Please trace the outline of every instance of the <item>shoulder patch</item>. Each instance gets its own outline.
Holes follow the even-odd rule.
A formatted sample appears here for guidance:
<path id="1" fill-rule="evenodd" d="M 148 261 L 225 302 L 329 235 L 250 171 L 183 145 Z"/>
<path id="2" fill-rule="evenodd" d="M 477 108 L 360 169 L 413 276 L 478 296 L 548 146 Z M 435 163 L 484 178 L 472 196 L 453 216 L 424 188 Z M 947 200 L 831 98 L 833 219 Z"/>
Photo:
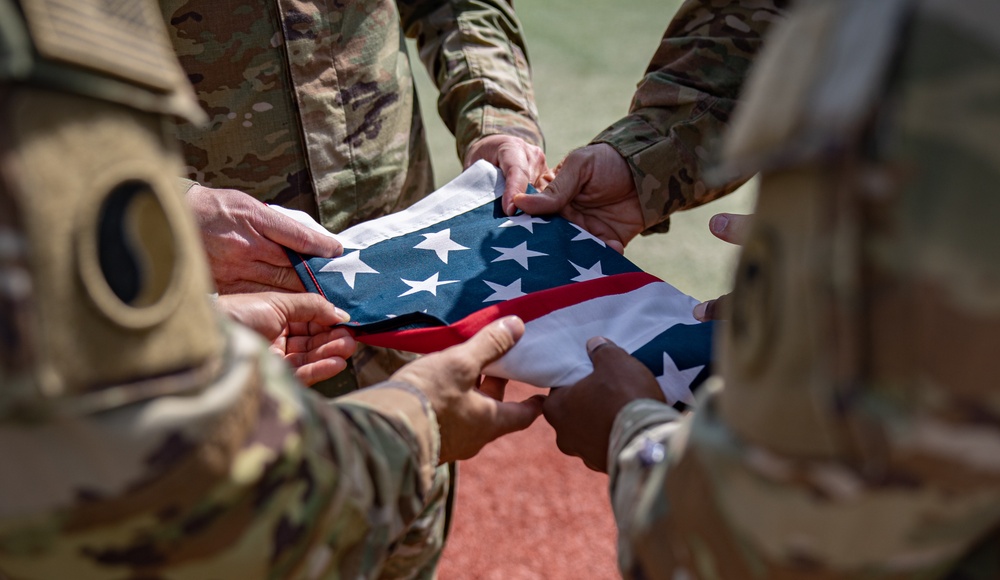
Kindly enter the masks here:
<path id="1" fill-rule="evenodd" d="M 172 92 L 185 83 L 185 78 L 173 55 L 162 19 L 155 3 L 147 0 L 21 0 L 29 30 L 38 51 L 44 58 L 88 69 L 163 93 Z"/>

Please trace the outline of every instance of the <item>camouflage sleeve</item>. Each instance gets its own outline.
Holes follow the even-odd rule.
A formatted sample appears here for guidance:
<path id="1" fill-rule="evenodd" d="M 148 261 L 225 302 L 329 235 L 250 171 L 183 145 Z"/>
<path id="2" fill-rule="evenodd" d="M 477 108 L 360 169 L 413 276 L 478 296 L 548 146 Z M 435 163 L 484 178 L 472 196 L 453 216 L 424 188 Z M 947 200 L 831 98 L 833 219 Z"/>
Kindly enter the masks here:
<path id="1" fill-rule="evenodd" d="M 633 549 L 634 539 L 642 529 L 647 529 L 654 521 L 655 515 L 664 512 L 663 506 L 655 506 L 664 498 L 658 491 L 663 487 L 667 474 L 666 453 L 682 424 L 680 413 L 672 407 L 654 400 L 643 399 L 632 402 L 622 409 L 615 421 L 610 442 L 608 460 L 611 500 L 618 529 L 618 556 L 620 569 L 626 579 L 638 568 L 637 555 Z"/>
<path id="2" fill-rule="evenodd" d="M 680 8 L 668 28 L 633 98 L 629 114 L 600 133 L 592 142 L 612 145 L 630 164 L 641 203 L 646 228 L 651 228 L 667 219 L 672 212 L 697 206 L 732 191 L 739 183 L 714 188 L 706 187 L 702 173 L 713 157 L 711 153 L 729 120 L 751 63 L 762 43 L 762 37 L 772 23 L 783 16 L 787 2 L 783 0 L 687 0 Z"/>
<path id="3" fill-rule="evenodd" d="M 0 574 L 18 578 L 112 577 L 149 578 L 369 578 L 379 574 L 388 552 L 400 542 L 444 477 L 437 472 L 438 448 L 436 419 L 428 404 L 404 385 L 385 384 L 330 402 L 299 386 L 283 363 L 251 332 L 237 328 L 232 334 L 224 373 L 211 385 L 179 396 L 164 396 L 92 416 L 25 427 L 6 424 L 0 428 L 0 452 L 20 467 L 0 473 L 0 484 L 18 500 L 0 502 Z"/>
<path id="4" fill-rule="evenodd" d="M 445 123 L 455 136 L 459 157 L 463 158 L 468 147 L 477 139 L 494 134 L 514 135 L 538 146 L 543 146 L 543 137 L 540 129 L 521 24 L 510 2 L 503 0 L 448 0 L 444 1 L 398 0 L 401 17 L 407 36 L 416 39 L 420 57 L 439 90 L 438 109 Z"/>

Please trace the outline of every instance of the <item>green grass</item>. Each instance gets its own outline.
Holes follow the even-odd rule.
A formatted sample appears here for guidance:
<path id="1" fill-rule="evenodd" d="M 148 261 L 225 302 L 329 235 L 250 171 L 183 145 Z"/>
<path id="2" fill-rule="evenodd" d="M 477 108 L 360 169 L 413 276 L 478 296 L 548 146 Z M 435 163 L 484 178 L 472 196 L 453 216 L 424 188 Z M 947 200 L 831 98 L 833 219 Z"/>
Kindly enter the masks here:
<path id="1" fill-rule="evenodd" d="M 624 4 L 605 0 L 517 0 L 515 5 L 524 25 L 540 117 L 546 140 L 546 152 L 550 165 L 554 165 L 572 149 L 587 144 L 592 137 L 627 112 L 632 94 L 659 42 L 661 36 L 679 2 L 632 0 Z M 755 197 L 753 187 L 748 186 L 725 199 L 694 210 L 674 215 L 670 233 L 639 238 L 629 245 L 625 254 L 637 264 L 699 299 L 711 298 L 728 291 L 737 250 L 708 234 L 707 223 L 712 214 L 722 211 L 745 213 L 750 211 Z M 435 112 L 436 90 L 415 58 L 418 91 L 428 131 L 437 183 L 443 185 L 462 170 L 454 153 L 454 141 Z"/>

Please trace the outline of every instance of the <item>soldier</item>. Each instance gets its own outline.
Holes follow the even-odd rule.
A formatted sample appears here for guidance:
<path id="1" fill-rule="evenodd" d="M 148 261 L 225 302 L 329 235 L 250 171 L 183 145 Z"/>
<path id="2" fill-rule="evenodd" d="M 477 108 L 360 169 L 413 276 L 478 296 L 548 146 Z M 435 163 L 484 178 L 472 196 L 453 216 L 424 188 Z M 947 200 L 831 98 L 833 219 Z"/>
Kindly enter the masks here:
<path id="1" fill-rule="evenodd" d="M 433 176 L 403 34 L 416 38 L 420 54 L 440 90 L 439 111 L 455 135 L 458 154 L 467 167 L 480 158 L 490 160 L 506 173 L 508 198 L 537 180 L 547 170 L 520 23 L 507 0 L 444 2 L 371 0 L 333 5 L 305 0 L 231 1 L 161 0 L 160 4 L 181 62 L 211 120 L 207 126 L 181 125 L 186 164 L 188 197 L 201 225 L 214 276 L 222 293 L 267 290 L 302 291 L 302 286 L 279 245 L 306 253 L 333 257 L 340 252 L 339 246 L 285 219 L 265 214 L 260 205 L 240 193 L 309 213 L 332 232 L 405 208 L 433 190 Z M 382 378 L 376 371 L 360 378 L 363 385 Z M 360 370 L 370 352 L 355 361 Z M 282 220 L 282 228 L 260 222 Z"/>
<path id="2" fill-rule="evenodd" d="M 482 394 L 498 394 L 496 382 L 474 389 L 483 366 L 511 347 L 524 330 L 518 319 L 503 319 L 460 347 L 424 358 L 399 371 L 391 381 L 329 403 L 301 386 L 258 336 L 214 313 L 206 296 L 212 286 L 196 228 L 175 185 L 180 160 L 166 124 L 167 114 L 196 119 L 200 115 L 173 55 L 155 4 L 150 1 L 58 0 L 0 0 L 0 290 L 0 450 L 7 466 L 0 470 L 0 578 L 357 578 L 392 573 L 387 555 L 406 540 L 423 510 L 445 489 L 438 463 L 471 456 L 492 437 L 527 426 L 540 412 L 540 402 L 500 403 Z M 299 319 L 290 303 L 222 304 L 264 328 L 275 328 L 280 343 Z M 295 338 L 322 342 L 329 323 L 341 316 L 327 303 Z M 303 353 L 314 345 L 282 348 Z"/>
<path id="3" fill-rule="evenodd" d="M 1000 315 L 1000 238 L 996 234 L 1000 149 L 995 121 L 1000 117 L 1000 6 L 988 0 L 803 2 L 769 38 L 726 143 L 724 177 L 762 170 L 758 207 L 745 242 L 719 350 L 720 378 L 687 418 L 665 405 L 651 374 L 619 348 L 599 337 L 587 343 L 595 373 L 577 384 L 549 395 L 544 412 L 557 431 L 559 448 L 610 474 L 612 502 L 619 528 L 620 571 L 628 578 L 1000 578 L 996 531 L 1000 528 L 1000 410 L 993 386 L 1000 367 L 996 353 Z M 611 205 L 587 216 L 614 227 Z M 704 31 L 711 19 L 673 31 Z M 577 177 L 560 174 L 556 183 L 572 184 Z M 632 209 L 650 209 L 632 198 Z M 608 204 L 623 201 L 608 193 Z"/>
<path id="4" fill-rule="evenodd" d="M 745 75 L 762 44 L 762 38 L 772 23 L 783 18 L 788 0 L 688 0 L 679 8 L 634 95 L 629 114 L 598 134 L 589 145 L 571 152 L 559 165 L 556 177 L 541 196 L 517 195 L 513 201 L 521 209 L 531 214 L 561 213 L 620 250 L 639 233 L 667 232 L 670 213 L 699 206 L 734 190 L 743 182 L 734 179 L 710 187 L 702 176 L 713 162 L 712 153 L 726 128 L 741 91 Z"/>
<path id="5" fill-rule="evenodd" d="M 420 57 L 440 91 L 438 110 L 455 137 L 457 151 L 465 166 L 484 158 L 499 166 L 507 178 L 507 198 L 539 179 L 546 167 L 521 25 L 509 0 L 366 0 L 354 2 L 320 2 L 313 0 L 159 0 L 174 48 L 209 118 L 208 125 L 180 125 L 187 177 L 183 186 L 200 227 L 214 277 L 221 293 L 269 290 L 303 291 L 281 245 L 306 254 L 334 257 L 341 252 L 340 245 L 266 209 L 256 199 L 308 212 L 331 232 L 405 208 L 432 191 L 434 182 L 423 124 L 416 96 L 404 37 L 416 38 Z M 392 350 L 361 346 L 348 362 L 349 370 L 315 387 L 330 397 L 382 381 L 413 356 Z M 440 532 L 447 524 L 430 517 L 422 518 Z M 440 547 L 443 540 L 427 538 L 413 541 Z M 443 505 L 434 508 L 441 519 L 447 511 Z"/>

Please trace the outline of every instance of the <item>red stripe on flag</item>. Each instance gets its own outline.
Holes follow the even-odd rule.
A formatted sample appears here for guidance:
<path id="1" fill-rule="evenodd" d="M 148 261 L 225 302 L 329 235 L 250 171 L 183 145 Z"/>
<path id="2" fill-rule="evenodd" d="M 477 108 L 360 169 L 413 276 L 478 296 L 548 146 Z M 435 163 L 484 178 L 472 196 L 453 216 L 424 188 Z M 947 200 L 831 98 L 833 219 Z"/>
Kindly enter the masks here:
<path id="1" fill-rule="evenodd" d="M 525 296 L 488 306 L 448 326 L 393 331 L 357 336 L 358 341 L 372 345 L 420 353 L 436 352 L 467 340 L 483 327 L 493 321 L 508 315 L 517 315 L 526 323 L 560 309 L 605 296 L 623 294 L 662 280 L 644 271 L 609 276 L 535 292 Z"/>
<path id="2" fill-rule="evenodd" d="M 301 262 L 309 276 L 315 288 L 316 292 L 328 300 L 330 299 L 325 293 L 322 287 L 319 283 L 311 267 L 305 257 L 300 254 L 298 254 Z"/>

